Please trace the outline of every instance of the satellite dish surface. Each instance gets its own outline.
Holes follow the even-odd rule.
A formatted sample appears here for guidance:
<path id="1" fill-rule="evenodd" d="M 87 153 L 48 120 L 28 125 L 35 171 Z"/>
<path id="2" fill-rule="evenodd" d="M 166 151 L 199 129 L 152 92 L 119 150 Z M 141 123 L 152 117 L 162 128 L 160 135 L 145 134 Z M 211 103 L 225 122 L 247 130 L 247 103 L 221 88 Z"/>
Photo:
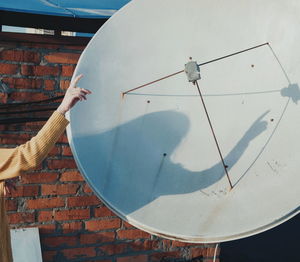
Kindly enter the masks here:
<path id="1" fill-rule="evenodd" d="M 91 187 L 107 206 L 122 218 L 142 230 L 171 239 L 189 242 L 218 242 L 242 238 L 270 229 L 299 213 L 299 198 L 300 178 L 299 174 L 300 144 L 299 133 L 300 127 L 299 92 L 300 68 L 300 5 L 299 1 L 219 0 L 163 0 L 136 0 L 131 2 L 114 15 L 96 34 L 82 54 L 74 74 L 85 74 L 79 86 L 92 90 L 93 94 L 88 101 L 73 109 L 68 116 L 71 121 L 68 130 L 69 141 L 78 167 Z M 190 84 L 183 70 L 190 56 L 199 64 L 202 79 Z M 202 94 L 203 104 L 197 88 L 197 84 Z M 158 79 L 162 80 L 140 87 L 146 83 L 150 83 Z"/>

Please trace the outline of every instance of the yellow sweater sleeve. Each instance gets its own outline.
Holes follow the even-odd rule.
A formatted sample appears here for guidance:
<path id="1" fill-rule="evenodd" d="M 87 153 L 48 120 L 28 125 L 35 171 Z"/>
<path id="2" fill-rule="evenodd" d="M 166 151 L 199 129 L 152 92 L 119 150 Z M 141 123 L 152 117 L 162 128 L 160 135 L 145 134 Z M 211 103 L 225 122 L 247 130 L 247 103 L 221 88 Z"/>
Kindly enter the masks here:
<path id="1" fill-rule="evenodd" d="M 24 171 L 28 171 L 38 166 L 47 155 L 51 149 L 55 144 L 64 131 L 69 122 L 63 115 L 56 111 L 55 111 L 43 127 L 38 133 L 38 134 L 29 141 L 24 144 L 12 149 L 0 149 L 0 180 L 9 179 L 20 175 Z"/>

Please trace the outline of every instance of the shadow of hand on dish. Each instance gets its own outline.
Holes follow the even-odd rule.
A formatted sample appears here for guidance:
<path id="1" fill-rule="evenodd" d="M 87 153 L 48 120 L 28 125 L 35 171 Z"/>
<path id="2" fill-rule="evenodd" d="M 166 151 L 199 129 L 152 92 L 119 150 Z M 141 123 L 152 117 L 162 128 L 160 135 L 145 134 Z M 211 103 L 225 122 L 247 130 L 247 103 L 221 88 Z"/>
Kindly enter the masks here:
<path id="1" fill-rule="evenodd" d="M 123 214 L 128 214 L 148 204 L 157 198 L 164 195 L 184 194 L 202 190 L 219 181 L 225 174 L 223 165 L 221 161 L 206 170 L 196 171 L 191 171 L 178 164 L 174 163 L 170 157 L 188 132 L 190 124 L 188 119 L 184 114 L 172 111 L 162 111 L 145 115 L 103 133 L 74 139 L 74 143 L 80 150 L 77 155 L 84 167 L 83 171 L 92 188 L 115 210 L 122 210 Z M 263 120 L 268 111 L 258 118 L 249 128 L 243 136 L 226 156 L 224 160 L 229 170 L 236 164 L 247 148 L 251 140 L 260 135 L 267 127 L 267 122 Z M 202 155 L 197 155 L 200 162 Z M 216 155 L 216 160 L 220 156 Z"/>
<path id="2" fill-rule="evenodd" d="M 291 98 L 294 103 L 297 104 L 300 99 L 300 90 L 298 84 L 291 84 L 287 87 L 282 89 L 281 90 L 280 92 L 283 97 L 287 97 Z"/>

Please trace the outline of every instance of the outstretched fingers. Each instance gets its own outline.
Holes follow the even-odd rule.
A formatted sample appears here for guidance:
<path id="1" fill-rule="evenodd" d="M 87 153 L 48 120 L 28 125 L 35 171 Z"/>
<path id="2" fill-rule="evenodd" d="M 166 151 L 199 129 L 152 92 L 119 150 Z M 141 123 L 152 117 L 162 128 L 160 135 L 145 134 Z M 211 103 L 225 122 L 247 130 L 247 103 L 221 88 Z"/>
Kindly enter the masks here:
<path id="1" fill-rule="evenodd" d="M 74 80 L 71 82 L 70 86 L 71 88 L 75 88 L 77 85 L 79 81 L 83 76 L 83 74 L 79 74 L 81 75 L 76 76 Z"/>
<path id="2" fill-rule="evenodd" d="M 86 95 L 87 94 L 91 94 L 92 92 L 90 90 L 82 88 L 79 88 L 81 93 Z"/>
<path id="3" fill-rule="evenodd" d="M 81 88 L 76 88 L 73 93 L 74 98 L 78 98 L 80 101 L 85 100 L 87 100 L 86 95 L 90 94 L 91 92 L 91 91 Z"/>
<path id="4" fill-rule="evenodd" d="M 83 88 L 77 87 L 77 85 L 80 80 L 83 76 L 83 74 L 79 74 L 81 75 L 76 76 L 74 80 L 74 81 L 71 82 L 70 87 L 75 90 L 77 91 L 75 92 L 80 92 L 81 95 L 84 96 L 88 94 L 89 94 L 93 93 L 89 90 Z"/>

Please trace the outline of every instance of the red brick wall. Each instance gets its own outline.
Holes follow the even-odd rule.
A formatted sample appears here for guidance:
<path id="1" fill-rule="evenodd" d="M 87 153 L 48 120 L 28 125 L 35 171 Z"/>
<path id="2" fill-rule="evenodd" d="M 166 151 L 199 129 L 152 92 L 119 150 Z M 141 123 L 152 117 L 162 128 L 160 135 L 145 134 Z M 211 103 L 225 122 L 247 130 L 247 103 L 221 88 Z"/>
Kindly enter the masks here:
<path id="1" fill-rule="evenodd" d="M 71 153 L 66 135 L 63 135 L 49 155 L 35 171 L 23 175 L 17 185 L 17 189 L 7 199 L 8 217 L 12 228 L 27 227 L 39 227 L 44 261 L 92 261 L 113 262 L 192 261 L 199 261 L 212 262 L 213 258 L 215 245 L 188 244 L 162 239 L 139 230 L 119 218 L 106 207 L 92 192 L 77 169 Z M 0 33 L 0 99 L 1 103 L 21 102 L 44 99 L 62 94 L 68 86 L 74 69 L 80 54 L 86 45 L 86 41 L 69 40 L 38 36 L 11 35 Z M 19 124 L 0 126 L 0 147 L 11 147 L 23 143 L 32 137 L 42 127 L 43 122 Z"/>

